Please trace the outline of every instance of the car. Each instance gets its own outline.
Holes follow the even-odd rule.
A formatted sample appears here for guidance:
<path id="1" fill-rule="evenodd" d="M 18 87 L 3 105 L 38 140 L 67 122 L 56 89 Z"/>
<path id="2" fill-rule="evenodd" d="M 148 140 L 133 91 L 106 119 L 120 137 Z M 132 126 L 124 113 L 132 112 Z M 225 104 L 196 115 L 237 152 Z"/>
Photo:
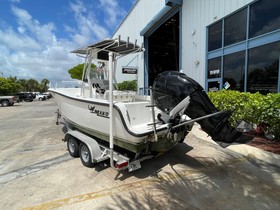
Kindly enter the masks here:
<path id="1" fill-rule="evenodd" d="M 42 95 L 45 95 L 47 99 L 48 99 L 52 98 L 52 94 L 48 92 L 44 92 L 46 93 L 42 93 Z"/>
<path id="2" fill-rule="evenodd" d="M 31 93 L 25 92 L 21 92 L 13 94 L 14 96 L 18 96 L 20 102 L 21 101 L 32 102 L 33 101 L 33 97 Z"/>
<path id="3" fill-rule="evenodd" d="M 40 100 L 40 101 L 48 99 L 47 98 L 47 96 L 42 94 L 38 92 L 35 93 L 36 99 Z"/>

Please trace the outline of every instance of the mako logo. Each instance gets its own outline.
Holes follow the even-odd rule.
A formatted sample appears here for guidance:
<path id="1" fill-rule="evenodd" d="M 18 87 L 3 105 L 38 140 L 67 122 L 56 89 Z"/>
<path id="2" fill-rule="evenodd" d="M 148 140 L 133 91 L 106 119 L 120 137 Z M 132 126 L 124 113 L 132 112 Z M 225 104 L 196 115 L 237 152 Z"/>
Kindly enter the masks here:
<path id="1" fill-rule="evenodd" d="M 90 109 L 90 113 L 96 114 L 98 116 L 102 117 L 109 118 L 109 112 L 104 111 L 95 109 L 95 106 L 89 105 L 88 106 L 89 111 Z"/>

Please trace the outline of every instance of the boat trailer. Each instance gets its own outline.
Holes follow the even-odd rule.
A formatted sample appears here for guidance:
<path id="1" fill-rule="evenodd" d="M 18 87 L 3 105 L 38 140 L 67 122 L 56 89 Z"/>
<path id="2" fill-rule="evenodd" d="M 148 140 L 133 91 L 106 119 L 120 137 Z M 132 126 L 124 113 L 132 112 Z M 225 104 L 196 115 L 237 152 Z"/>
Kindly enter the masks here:
<path id="1" fill-rule="evenodd" d="M 57 117 L 56 125 L 63 124 L 67 127 L 67 131 L 63 140 L 67 145 L 68 151 L 71 157 L 80 157 L 82 164 L 87 167 L 94 167 L 98 163 L 104 162 L 109 159 L 111 167 L 118 171 L 127 169 L 130 172 L 134 171 L 141 168 L 141 162 L 149 159 L 153 158 L 159 154 L 146 153 L 137 153 L 133 156 L 129 157 L 126 153 L 126 151 L 122 153 L 118 151 L 112 150 L 107 146 L 99 142 L 97 138 L 92 137 L 77 130 L 72 130 L 68 128 L 66 123 L 60 121 L 61 117 L 60 111 L 58 110 L 56 111 Z M 175 126 L 169 128 L 170 132 L 174 129 L 188 124 L 192 124 L 201 120 L 218 115 L 222 114 L 226 111 L 222 111 L 214 113 L 194 119 L 191 119 Z M 156 128 L 154 131 L 156 137 Z M 113 154 L 110 152 L 113 151 Z"/>

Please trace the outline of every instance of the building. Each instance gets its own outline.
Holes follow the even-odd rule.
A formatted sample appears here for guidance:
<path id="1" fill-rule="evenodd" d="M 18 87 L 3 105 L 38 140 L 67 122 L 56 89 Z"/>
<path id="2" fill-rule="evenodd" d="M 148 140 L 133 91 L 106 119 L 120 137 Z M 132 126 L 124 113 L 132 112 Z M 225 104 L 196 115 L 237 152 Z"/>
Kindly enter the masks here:
<path id="1" fill-rule="evenodd" d="M 274 0 L 152 0 L 138 0 L 134 6 L 115 32 L 113 37 L 121 35 L 124 40 L 127 36 L 132 43 L 137 39 L 137 44 L 144 43 L 145 53 L 120 60 L 119 65 L 123 67 L 138 67 L 138 75 L 117 75 L 118 79 L 137 79 L 139 84 L 139 91 L 145 93 L 147 89 L 153 82 L 158 73 L 167 70 L 181 71 L 197 81 L 208 91 L 218 90 L 223 88 L 241 91 L 266 93 L 271 92 L 280 92 L 280 73 L 279 69 L 280 45 L 280 0 Z"/>

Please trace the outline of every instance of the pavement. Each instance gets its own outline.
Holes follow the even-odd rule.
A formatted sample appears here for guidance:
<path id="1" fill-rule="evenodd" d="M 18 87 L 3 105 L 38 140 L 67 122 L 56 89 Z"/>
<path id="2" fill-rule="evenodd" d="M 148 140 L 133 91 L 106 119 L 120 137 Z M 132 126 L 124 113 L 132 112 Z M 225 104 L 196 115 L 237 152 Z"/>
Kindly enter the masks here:
<path id="1" fill-rule="evenodd" d="M 234 152 L 242 154 L 242 155 L 255 160 L 257 162 L 264 163 L 272 165 L 275 165 L 276 167 L 280 167 L 280 156 L 276 154 L 270 152 L 264 151 L 246 144 L 238 144 L 233 143 L 225 147 L 225 148 Z M 199 124 L 195 124 L 191 132 L 198 138 L 200 138 L 204 140 L 209 141 L 216 145 L 220 146 L 219 144 L 213 141 L 211 137 L 200 128 Z"/>
<path id="2" fill-rule="evenodd" d="M 62 125 L 56 126 L 54 113 L 57 107 L 53 100 L 39 102 L 21 103 L 9 108 L 0 107 L 0 141 L 2 150 L 0 154 L 0 190 L 1 198 L 0 209 L 111 209 L 143 210 L 150 209 L 236 209 L 253 210 L 280 209 L 280 156 L 246 145 L 231 145 L 225 148 L 219 146 L 196 124 L 183 143 L 177 145 L 161 156 L 142 162 L 142 168 L 130 173 L 126 171 L 118 172 L 109 167 L 107 163 L 97 165 L 93 168 L 85 168 L 79 159 L 70 157 L 66 148 L 66 144 L 60 140 L 63 138 Z"/>

